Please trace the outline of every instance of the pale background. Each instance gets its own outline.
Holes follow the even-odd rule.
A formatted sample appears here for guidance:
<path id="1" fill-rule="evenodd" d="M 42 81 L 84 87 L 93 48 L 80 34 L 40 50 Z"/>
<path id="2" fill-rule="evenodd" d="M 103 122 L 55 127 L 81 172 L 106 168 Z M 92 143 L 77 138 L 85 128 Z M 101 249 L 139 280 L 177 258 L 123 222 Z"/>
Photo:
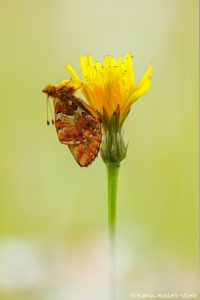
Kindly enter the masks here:
<path id="1" fill-rule="evenodd" d="M 125 0 L 121 1 L 107 0 L 98 1 L 58 0 L 1 0 L 0 19 L 1 53 L 0 57 L 1 83 L 0 93 L 1 107 L 0 128 L 1 132 L 0 181 L 0 300 L 97 300 L 108 299 L 107 227 L 106 178 L 105 169 L 100 157 L 87 169 L 80 169 L 66 147 L 59 143 L 53 126 L 46 127 L 45 97 L 40 91 L 48 83 L 56 84 L 69 76 L 64 67 L 64 63 L 70 63 L 80 75 L 79 56 L 83 54 L 92 54 L 94 59 L 101 60 L 105 54 L 120 55 L 130 51 L 134 56 L 134 67 L 138 82 L 149 63 L 153 63 L 152 89 L 134 105 L 125 124 L 125 137 L 129 145 L 127 159 L 121 164 L 119 185 L 117 221 L 118 300 L 131 299 L 132 292 L 197 292 L 198 242 L 197 236 L 198 210 L 197 130 L 198 108 L 198 0 Z"/>

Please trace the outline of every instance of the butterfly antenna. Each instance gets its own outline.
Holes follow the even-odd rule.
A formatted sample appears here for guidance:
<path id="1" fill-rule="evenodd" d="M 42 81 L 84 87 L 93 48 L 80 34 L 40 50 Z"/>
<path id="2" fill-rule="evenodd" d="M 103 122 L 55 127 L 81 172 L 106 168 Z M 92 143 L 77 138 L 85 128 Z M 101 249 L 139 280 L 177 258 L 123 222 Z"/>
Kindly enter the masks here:
<path id="1" fill-rule="evenodd" d="M 70 84 L 72 82 L 72 78 L 71 77 L 67 84 Z"/>
<path id="2" fill-rule="evenodd" d="M 73 90 L 76 91 L 80 89 L 81 89 L 81 88 L 83 84 L 82 82 L 79 87 Z"/>

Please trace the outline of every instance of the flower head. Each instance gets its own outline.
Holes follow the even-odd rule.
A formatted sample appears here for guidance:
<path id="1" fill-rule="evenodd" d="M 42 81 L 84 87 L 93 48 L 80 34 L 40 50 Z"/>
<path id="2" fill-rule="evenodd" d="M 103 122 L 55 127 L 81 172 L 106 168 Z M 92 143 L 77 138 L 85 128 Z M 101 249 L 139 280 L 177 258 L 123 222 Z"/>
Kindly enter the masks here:
<path id="1" fill-rule="evenodd" d="M 120 55 L 117 60 L 111 56 L 105 55 L 103 66 L 99 61 L 94 62 L 92 56 L 83 56 L 80 58 L 80 62 L 83 75 L 83 80 L 81 80 L 71 66 L 67 64 L 66 68 L 72 75 L 74 84 L 81 87 L 82 92 L 90 105 L 96 110 L 102 120 L 106 117 L 110 119 L 117 110 L 119 110 L 119 119 L 121 123 L 126 117 L 132 104 L 149 89 L 151 82 L 152 65 L 149 66 L 139 84 L 135 84 L 133 67 L 132 64 L 132 57 L 130 53 L 127 53 L 124 59 Z"/>
<path id="2" fill-rule="evenodd" d="M 83 75 L 83 79 L 80 78 L 70 65 L 66 65 L 67 70 L 72 74 L 72 83 L 76 88 L 81 90 L 91 108 L 97 113 L 99 119 L 102 123 L 103 135 L 103 139 L 101 149 L 101 154 L 104 161 L 118 163 L 126 157 L 127 147 L 124 142 L 122 128 L 123 123 L 133 103 L 150 88 L 151 82 L 152 65 L 151 63 L 139 83 L 135 84 L 133 67 L 132 64 L 132 57 L 130 53 L 127 53 L 124 59 L 120 55 L 117 60 L 110 55 L 105 56 L 103 65 L 98 61 L 94 62 L 92 56 L 83 56 L 80 58 L 80 62 Z M 62 83 L 67 84 L 70 80 L 63 80 Z"/>

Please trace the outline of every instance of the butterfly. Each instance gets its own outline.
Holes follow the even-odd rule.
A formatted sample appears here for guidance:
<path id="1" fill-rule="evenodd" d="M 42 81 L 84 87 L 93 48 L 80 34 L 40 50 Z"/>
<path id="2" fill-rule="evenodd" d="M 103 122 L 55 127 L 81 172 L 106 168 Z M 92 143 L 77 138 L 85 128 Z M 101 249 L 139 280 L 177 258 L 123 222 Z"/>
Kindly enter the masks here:
<path id="1" fill-rule="evenodd" d="M 101 143 L 102 137 L 101 122 L 97 114 L 87 103 L 80 99 L 75 96 L 75 89 L 72 85 L 68 84 L 62 84 L 57 86 L 51 85 L 46 86 L 43 90 L 44 93 L 47 94 L 47 102 L 49 97 L 53 98 L 55 119 L 55 125 L 58 137 L 61 143 L 67 145 L 74 157 L 77 162 L 81 167 L 85 167 L 89 165 L 96 157 L 99 151 Z M 47 125 L 49 122 L 47 119 Z M 54 123 L 53 119 L 51 123 Z"/>

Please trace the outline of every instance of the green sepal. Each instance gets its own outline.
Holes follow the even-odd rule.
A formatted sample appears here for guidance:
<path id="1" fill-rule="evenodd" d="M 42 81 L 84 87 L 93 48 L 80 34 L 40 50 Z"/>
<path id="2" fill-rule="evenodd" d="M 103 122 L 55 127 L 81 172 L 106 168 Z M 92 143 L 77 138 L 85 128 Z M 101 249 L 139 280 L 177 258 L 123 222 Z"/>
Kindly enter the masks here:
<path id="1" fill-rule="evenodd" d="M 104 162 L 107 163 L 109 162 L 114 163 L 120 164 L 120 163 L 126 156 L 127 150 L 127 146 L 126 146 L 124 141 L 122 127 L 122 123 L 120 123 L 120 112 L 119 105 L 116 110 L 110 119 L 105 110 L 103 113 L 104 116 L 102 125 L 103 129 L 103 138 L 101 150 L 101 155 Z"/>

